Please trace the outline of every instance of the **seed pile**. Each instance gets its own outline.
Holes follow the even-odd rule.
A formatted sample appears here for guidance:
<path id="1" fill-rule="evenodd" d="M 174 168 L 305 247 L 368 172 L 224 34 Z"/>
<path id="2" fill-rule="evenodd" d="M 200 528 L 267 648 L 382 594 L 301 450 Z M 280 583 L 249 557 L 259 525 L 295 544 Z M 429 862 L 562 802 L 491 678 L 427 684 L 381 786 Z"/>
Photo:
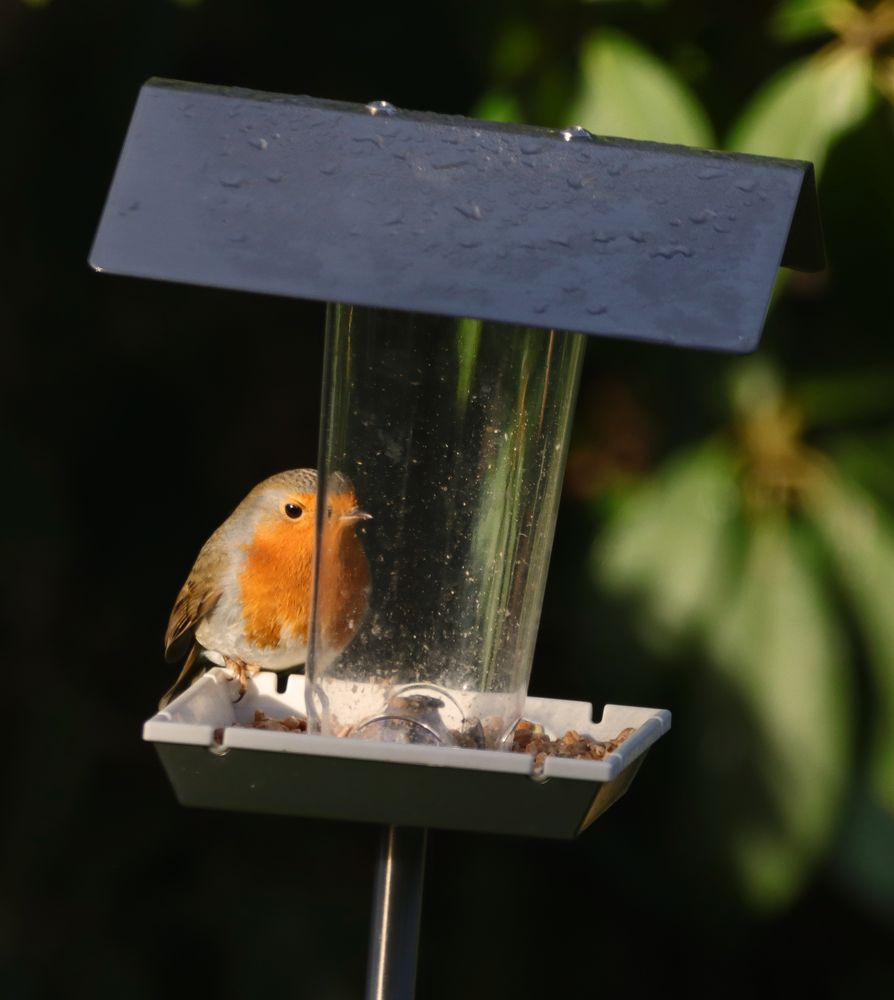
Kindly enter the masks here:
<path id="1" fill-rule="evenodd" d="M 277 719 L 267 716 L 261 709 L 256 709 L 253 721 L 245 727 L 249 728 L 287 732 L 307 732 L 307 719 L 302 716 L 291 715 L 282 719 Z"/>
<path id="2" fill-rule="evenodd" d="M 561 738 L 552 741 L 545 733 L 543 727 L 539 724 L 523 719 L 516 726 L 513 736 L 512 752 L 532 754 L 534 758 L 535 770 L 541 770 L 547 757 L 556 757 L 569 759 L 600 760 L 616 749 L 634 732 L 633 728 L 626 728 L 610 741 L 599 741 L 589 736 L 569 729 Z"/>
<path id="3" fill-rule="evenodd" d="M 635 730 L 627 727 L 611 740 L 602 741 L 570 729 L 561 737 L 554 740 L 547 736 L 542 725 L 523 718 L 517 725 L 513 733 L 512 752 L 529 754 L 533 756 L 535 772 L 542 771 L 546 757 L 587 760 L 600 760 L 618 748 Z M 307 720 L 304 716 L 291 715 L 281 719 L 271 717 L 261 710 L 256 708 L 253 720 L 241 727 L 283 732 L 302 733 L 307 732 Z M 483 748 L 483 735 L 478 731 L 482 728 L 478 725 L 474 730 L 450 732 L 460 747 Z M 223 729 L 215 731 L 215 739 L 218 744 L 222 743 Z"/>

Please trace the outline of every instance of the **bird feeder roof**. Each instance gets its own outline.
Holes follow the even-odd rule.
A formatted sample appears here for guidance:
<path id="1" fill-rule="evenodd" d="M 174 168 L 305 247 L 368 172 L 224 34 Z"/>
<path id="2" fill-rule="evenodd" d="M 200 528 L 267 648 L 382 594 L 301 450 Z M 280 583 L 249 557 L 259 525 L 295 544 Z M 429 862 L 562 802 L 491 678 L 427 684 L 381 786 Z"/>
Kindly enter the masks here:
<path id="1" fill-rule="evenodd" d="M 812 165 L 806 163 L 590 135 L 579 130 L 558 131 L 406 111 L 154 79 L 140 93 L 89 261 L 98 271 L 326 301 L 458 316 L 723 351 L 745 352 L 757 345 L 779 265 L 818 271 L 825 264 Z"/>

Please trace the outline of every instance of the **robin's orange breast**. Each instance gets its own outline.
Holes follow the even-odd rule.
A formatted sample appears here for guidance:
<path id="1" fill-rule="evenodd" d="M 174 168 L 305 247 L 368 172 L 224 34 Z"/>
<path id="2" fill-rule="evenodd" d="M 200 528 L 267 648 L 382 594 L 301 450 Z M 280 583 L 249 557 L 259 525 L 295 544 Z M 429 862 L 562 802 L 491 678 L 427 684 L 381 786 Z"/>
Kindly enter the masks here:
<path id="1" fill-rule="evenodd" d="M 290 630 L 294 638 L 306 643 L 310 608 L 313 553 L 313 530 L 295 530 L 293 523 L 277 521 L 271 524 L 261 525 L 246 550 L 246 559 L 239 577 L 239 586 L 246 640 L 258 647 L 266 649 L 280 646 L 284 629 Z"/>
<path id="2" fill-rule="evenodd" d="M 356 535 L 354 525 L 341 523 L 324 532 L 323 548 L 319 579 L 320 592 L 318 607 L 323 642 L 329 648 L 338 651 L 345 647 L 359 627 L 368 607 L 370 582 L 369 565 L 361 541 Z"/>

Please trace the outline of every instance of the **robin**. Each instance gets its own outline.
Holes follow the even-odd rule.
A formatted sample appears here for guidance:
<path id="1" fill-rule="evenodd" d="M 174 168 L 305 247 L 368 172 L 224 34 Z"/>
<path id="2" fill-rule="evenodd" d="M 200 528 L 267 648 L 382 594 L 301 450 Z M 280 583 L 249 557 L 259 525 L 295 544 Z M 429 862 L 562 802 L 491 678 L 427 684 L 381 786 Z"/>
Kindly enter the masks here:
<path id="1" fill-rule="evenodd" d="M 230 669 L 239 681 L 243 695 L 249 678 L 260 669 L 284 670 L 305 663 L 307 653 L 317 498 L 317 472 L 313 468 L 280 472 L 257 485 L 206 542 L 176 600 L 165 635 L 165 660 L 172 663 L 186 658 L 176 682 L 160 701 L 161 709 L 188 686 L 203 660 Z M 370 585 L 368 561 L 355 527 L 372 516 L 359 508 L 351 482 L 339 473 L 332 477 L 322 541 L 321 591 L 317 608 L 323 649 L 331 655 L 346 647 L 359 627 L 368 606 Z"/>

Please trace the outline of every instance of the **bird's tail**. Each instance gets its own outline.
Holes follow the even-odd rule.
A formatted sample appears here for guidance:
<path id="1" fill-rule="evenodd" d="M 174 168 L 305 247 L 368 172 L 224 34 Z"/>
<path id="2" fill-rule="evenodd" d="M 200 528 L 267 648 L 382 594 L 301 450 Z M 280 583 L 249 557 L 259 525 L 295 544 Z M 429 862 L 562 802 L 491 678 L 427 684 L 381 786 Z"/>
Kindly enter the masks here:
<path id="1" fill-rule="evenodd" d="M 159 710 L 163 710 L 171 701 L 191 684 L 197 667 L 201 659 L 202 647 L 194 643 L 175 682 L 169 690 L 164 694 L 159 703 Z"/>

